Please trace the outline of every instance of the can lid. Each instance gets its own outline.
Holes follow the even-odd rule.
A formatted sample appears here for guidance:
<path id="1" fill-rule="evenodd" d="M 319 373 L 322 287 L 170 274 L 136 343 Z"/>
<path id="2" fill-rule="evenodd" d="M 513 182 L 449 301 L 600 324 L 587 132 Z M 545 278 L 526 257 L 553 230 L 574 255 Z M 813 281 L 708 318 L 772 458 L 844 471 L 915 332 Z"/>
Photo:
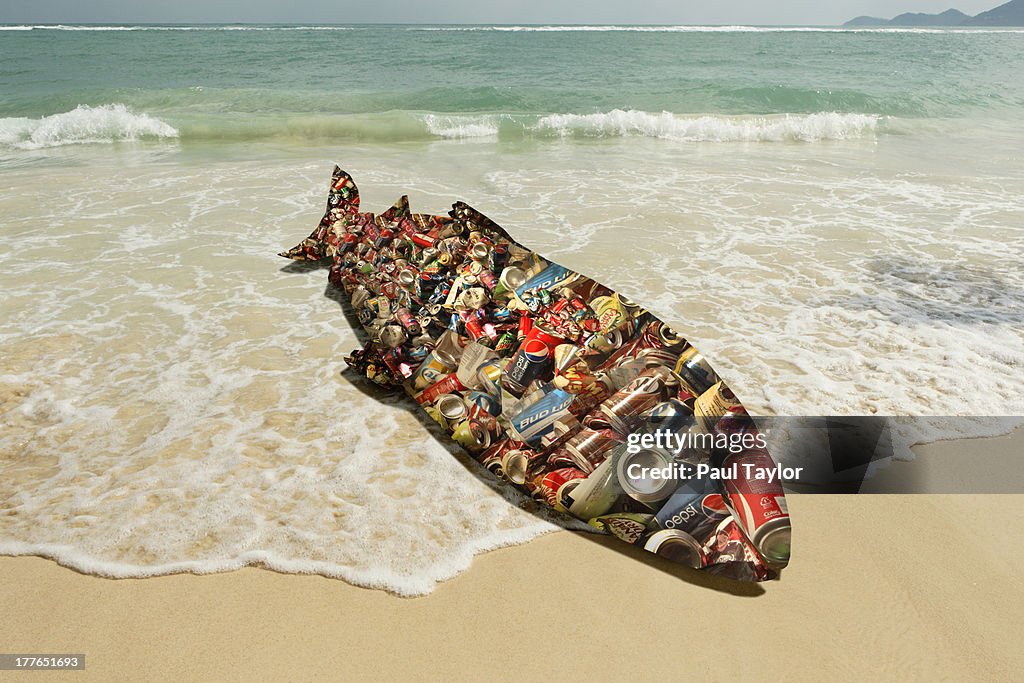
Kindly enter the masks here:
<path id="1" fill-rule="evenodd" d="M 501 459 L 502 468 L 506 477 L 510 482 L 521 485 L 525 483 L 527 474 L 528 456 L 521 450 L 511 450 L 504 454 Z"/>

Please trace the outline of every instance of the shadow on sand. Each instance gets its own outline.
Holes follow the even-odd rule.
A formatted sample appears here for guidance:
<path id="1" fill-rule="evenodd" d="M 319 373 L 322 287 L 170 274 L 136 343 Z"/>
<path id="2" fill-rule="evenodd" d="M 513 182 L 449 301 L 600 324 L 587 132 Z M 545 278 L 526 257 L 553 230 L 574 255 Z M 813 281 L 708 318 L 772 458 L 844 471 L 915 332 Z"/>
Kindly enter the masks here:
<path id="1" fill-rule="evenodd" d="M 481 466 L 456 444 L 424 410 L 405 392 L 388 390 L 370 382 L 357 372 L 345 367 L 339 374 L 362 393 L 378 401 L 404 408 L 422 424 L 425 430 L 461 464 L 465 470 L 504 498 L 509 504 L 525 510 L 543 520 L 577 532 L 580 537 L 693 585 L 741 597 L 758 597 L 766 592 L 759 583 L 732 580 L 681 565 L 605 534 L 580 532 L 582 522 L 566 514 L 560 513 L 534 501 Z M 338 304 L 348 323 L 363 345 L 369 341 L 343 291 L 328 283 L 323 295 Z M 326 265 L 308 262 L 293 262 L 281 268 L 280 272 L 288 274 L 300 274 L 322 269 L 326 269 Z"/>

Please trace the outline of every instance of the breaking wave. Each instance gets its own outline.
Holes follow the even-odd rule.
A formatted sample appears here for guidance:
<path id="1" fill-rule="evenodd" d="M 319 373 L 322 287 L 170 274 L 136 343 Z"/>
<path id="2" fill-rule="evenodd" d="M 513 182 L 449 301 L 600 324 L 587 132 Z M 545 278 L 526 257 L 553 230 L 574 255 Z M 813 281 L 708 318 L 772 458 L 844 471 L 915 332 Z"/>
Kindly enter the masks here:
<path id="1" fill-rule="evenodd" d="M 849 113 L 823 112 L 806 115 L 793 115 L 750 117 L 707 116 L 683 117 L 667 112 L 656 114 L 640 111 L 617 109 L 606 113 L 590 114 L 559 114 L 542 117 L 535 126 L 542 131 L 553 131 L 563 136 L 604 137 L 638 136 L 689 141 L 797 141 L 841 140 L 875 133 L 879 120 L 878 116 Z"/>
<path id="2" fill-rule="evenodd" d="M 145 139 L 178 138 L 178 130 L 166 123 L 145 113 L 139 114 L 133 112 L 124 104 L 112 104 L 93 107 L 81 105 L 70 111 L 36 119 L 26 118 L 0 118 L 0 146 L 22 149 L 36 149 L 86 143 L 107 143 Z"/>
<path id="3" fill-rule="evenodd" d="M 451 114 L 392 111 L 370 114 L 266 114 L 254 117 L 228 114 L 182 115 L 173 119 L 174 126 L 149 113 L 138 113 L 122 103 L 97 106 L 80 105 L 73 110 L 38 118 L 0 118 L 0 148 L 31 150 L 80 144 L 146 140 L 181 140 L 188 143 L 286 140 L 302 142 L 323 141 L 363 141 L 383 143 L 442 140 L 513 141 L 526 139 L 547 140 L 641 137 L 680 142 L 812 142 L 873 137 L 885 117 L 866 114 L 828 112 L 759 116 L 687 115 L 616 109 L 604 113 L 514 114 Z"/>

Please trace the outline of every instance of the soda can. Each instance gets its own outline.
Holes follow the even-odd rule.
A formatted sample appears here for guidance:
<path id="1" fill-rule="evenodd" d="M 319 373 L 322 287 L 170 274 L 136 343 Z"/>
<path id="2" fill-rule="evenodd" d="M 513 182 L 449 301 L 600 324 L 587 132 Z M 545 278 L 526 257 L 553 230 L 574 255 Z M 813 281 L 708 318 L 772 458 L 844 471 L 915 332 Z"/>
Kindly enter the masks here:
<path id="1" fill-rule="evenodd" d="M 612 466 L 613 458 L 609 457 L 568 494 L 568 499 L 564 503 L 570 513 L 578 518 L 586 521 L 609 512 L 623 492 L 617 481 L 615 470 Z"/>
<path id="2" fill-rule="evenodd" d="M 530 383 L 544 376 L 551 364 L 551 352 L 548 346 L 542 340 L 534 339 L 523 343 L 506 370 L 501 379 L 502 386 L 514 396 L 521 397 Z"/>
<path id="3" fill-rule="evenodd" d="M 565 343 L 566 339 L 560 335 L 554 330 L 541 321 L 536 321 L 532 326 L 527 333 L 523 343 L 533 340 L 540 340 L 553 352 L 556 347 Z"/>
<path id="4" fill-rule="evenodd" d="M 484 269 L 477 274 L 477 279 L 480 284 L 490 292 L 493 292 L 499 284 L 498 278 L 494 275 L 492 271 Z"/>
<path id="5" fill-rule="evenodd" d="M 513 351 L 517 342 L 516 336 L 510 331 L 504 331 L 497 339 L 494 344 L 494 349 L 501 357 L 508 357 Z"/>
<path id="6" fill-rule="evenodd" d="M 530 459 L 526 452 L 518 449 L 514 449 L 508 451 L 501 456 L 501 467 L 506 479 L 515 484 L 520 485 L 525 484 L 527 477 Z"/>
<path id="7" fill-rule="evenodd" d="M 576 434 L 566 443 L 565 447 L 576 466 L 588 474 L 594 471 L 609 456 L 612 451 L 621 441 L 621 437 L 615 432 L 609 429 L 598 430 L 589 429 L 583 429 Z"/>
<path id="8" fill-rule="evenodd" d="M 778 479 L 769 480 L 767 476 L 757 477 L 756 473 L 764 473 L 776 469 L 776 465 L 766 450 L 752 449 L 738 454 L 729 454 L 722 460 L 722 468 L 729 469 L 735 467 L 738 473 L 745 474 L 749 471 L 755 476 L 740 476 L 723 480 L 727 497 L 726 501 L 736 517 L 738 524 L 761 556 L 774 565 L 781 566 L 788 564 L 790 553 L 791 525 L 783 488 Z"/>
<path id="9" fill-rule="evenodd" d="M 652 409 L 661 402 L 664 385 L 663 378 L 654 370 L 645 370 L 633 380 L 602 403 L 598 410 L 603 414 L 612 428 L 622 434 L 627 434 L 637 417 Z"/>
<path id="10" fill-rule="evenodd" d="M 689 534 L 677 529 L 659 530 L 647 538 L 644 546 L 645 550 L 664 557 L 674 562 L 697 569 L 704 567 L 708 561 L 702 544 Z"/>
<path id="11" fill-rule="evenodd" d="M 495 398 L 499 398 L 501 393 L 500 379 L 501 379 L 504 362 L 499 359 L 493 359 L 485 362 L 478 367 L 477 372 L 477 378 L 482 388 L 486 393 Z"/>
<path id="12" fill-rule="evenodd" d="M 432 403 L 438 399 L 442 395 L 462 390 L 466 388 L 459 380 L 455 372 L 452 372 L 419 393 L 414 397 L 417 402 L 422 404 L 427 403 Z"/>
<path id="13" fill-rule="evenodd" d="M 518 325 L 517 334 L 517 340 L 523 341 L 532 329 L 533 321 L 529 315 L 521 315 Z"/>
<path id="14" fill-rule="evenodd" d="M 627 313 L 617 297 L 613 296 L 601 296 L 592 300 L 589 305 L 593 310 L 598 322 L 600 332 L 606 335 L 618 329 L 623 326 L 627 318 Z"/>
<path id="15" fill-rule="evenodd" d="M 420 277 L 420 273 L 412 267 L 406 267 L 399 271 L 398 276 L 398 281 L 403 287 L 410 288 L 414 288 Z"/>
<path id="16" fill-rule="evenodd" d="M 493 273 L 500 273 L 507 263 L 508 257 L 508 247 L 504 244 L 495 244 L 491 249 L 487 259 L 487 265 L 489 270 Z"/>
<path id="17" fill-rule="evenodd" d="M 435 406 L 425 406 L 424 410 L 442 429 L 446 431 L 450 428 L 447 420 L 439 411 Z"/>
<path id="18" fill-rule="evenodd" d="M 465 400 L 470 404 L 478 407 L 485 412 L 493 416 L 500 414 L 501 410 L 501 405 L 498 400 L 486 393 L 481 391 L 472 391 L 466 395 Z"/>
<path id="19" fill-rule="evenodd" d="M 452 438 L 470 453 L 475 454 L 479 453 L 490 446 L 490 433 L 483 425 L 474 420 L 465 420 L 457 424 L 452 434 Z"/>
<path id="20" fill-rule="evenodd" d="M 704 358 L 694 347 L 690 346 L 681 353 L 674 366 L 673 373 L 680 381 L 684 387 L 689 389 L 694 396 L 699 396 L 704 393 L 720 380 L 717 375 Z"/>
<path id="21" fill-rule="evenodd" d="M 477 261 L 484 261 L 488 258 L 490 251 L 490 247 L 486 243 L 480 242 L 475 242 L 470 249 L 470 257 Z"/>
<path id="22" fill-rule="evenodd" d="M 462 397 L 458 394 L 445 394 L 438 399 L 435 405 L 438 412 L 450 423 L 454 423 L 460 421 L 466 414 L 466 405 Z"/>
<path id="23" fill-rule="evenodd" d="M 616 472 L 620 486 L 626 494 L 636 501 L 657 509 L 660 503 L 669 498 L 679 484 L 679 479 L 674 476 L 673 462 L 667 454 L 661 451 L 652 449 L 642 449 L 630 454 L 629 449 L 618 452 L 616 460 Z M 671 476 L 659 476 L 662 472 Z"/>
<path id="24" fill-rule="evenodd" d="M 705 545 L 711 539 L 722 521 L 731 516 L 718 483 L 710 477 L 692 477 L 682 482 L 655 515 L 655 520 L 661 529 L 678 529 L 686 532 Z"/>
<path id="25" fill-rule="evenodd" d="M 589 524 L 599 530 L 613 535 L 626 543 L 635 544 L 644 538 L 652 518 L 650 514 L 627 512 L 620 512 L 601 516 L 590 520 Z"/>
<path id="26" fill-rule="evenodd" d="M 423 331 L 418 320 L 413 314 L 410 309 L 403 307 L 395 311 L 395 317 L 401 325 L 410 336 L 417 336 Z"/>
<path id="27" fill-rule="evenodd" d="M 537 486 L 542 497 L 551 507 L 564 510 L 563 502 L 569 502 L 568 494 L 576 485 L 564 492 L 561 502 L 558 495 L 565 485 L 574 480 L 581 480 L 586 478 L 586 474 L 577 469 L 568 467 L 554 470 L 540 476 Z"/>
<path id="28" fill-rule="evenodd" d="M 424 233 L 415 233 L 410 236 L 411 241 L 416 245 L 422 248 L 426 248 L 435 247 L 437 242 L 437 238 Z"/>

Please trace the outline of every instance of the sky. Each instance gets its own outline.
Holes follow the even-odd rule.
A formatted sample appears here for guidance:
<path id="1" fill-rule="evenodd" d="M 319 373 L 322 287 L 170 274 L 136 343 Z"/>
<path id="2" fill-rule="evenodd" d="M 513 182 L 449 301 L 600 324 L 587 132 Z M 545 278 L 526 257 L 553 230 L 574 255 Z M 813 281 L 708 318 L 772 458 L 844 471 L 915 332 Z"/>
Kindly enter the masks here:
<path id="1" fill-rule="evenodd" d="M 371 2 L 342 0 L 133 0 L 0 0 L 0 23 L 420 23 L 495 23 L 756 24 L 835 25 L 859 15 L 890 17 L 906 11 L 937 12 L 953 7 L 972 15 L 1003 3 L 999 0 L 781 0 L 773 3 L 762 0 L 723 0 L 714 3 L 671 0 L 503 0 L 491 4 L 477 0 L 375 0 Z"/>

